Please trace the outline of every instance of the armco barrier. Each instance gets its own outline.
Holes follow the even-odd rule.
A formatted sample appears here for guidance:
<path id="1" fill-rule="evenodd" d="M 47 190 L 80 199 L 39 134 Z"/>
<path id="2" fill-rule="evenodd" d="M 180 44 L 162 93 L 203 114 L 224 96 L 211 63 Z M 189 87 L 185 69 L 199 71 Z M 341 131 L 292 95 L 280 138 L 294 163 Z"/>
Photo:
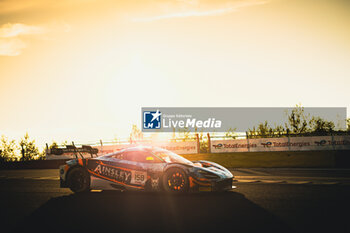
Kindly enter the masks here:
<path id="1" fill-rule="evenodd" d="M 68 159 L 63 159 L 61 160 L 41 160 L 23 161 L 11 162 L 1 163 L 0 165 L 0 169 L 58 169 L 59 166 L 65 164 L 65 163 L 67 160 Z"/>

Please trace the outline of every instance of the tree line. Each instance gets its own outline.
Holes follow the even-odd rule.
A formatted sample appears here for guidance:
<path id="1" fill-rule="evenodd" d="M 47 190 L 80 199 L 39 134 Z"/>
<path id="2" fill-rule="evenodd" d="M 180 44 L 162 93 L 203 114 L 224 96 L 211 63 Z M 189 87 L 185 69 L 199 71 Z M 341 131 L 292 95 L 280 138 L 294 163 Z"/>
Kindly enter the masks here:
<path id="1" fill-rule="evenodd" d="M 22 161 L 37 160 L 44 159 L 45 157 L 45 151 L 44 149 L 41 153 L 35 143 L 35 140 L 31 140 L 28 134 L 29 133 L 26 133 L 23 138 L 21 138 L 18 144 L 17 144 L 15 140 L 10 140 L 2 134 L 0 141 L 0 163 L 16 161 Z M 18 158 L 18 151 L 20 152 L 20 156 Z"/>
<path id="2" fill-rule="evenodd" d="M 298 136 L 322 136 L 334 134 L 348 134 L 350 131 L 350 118 L 346 119 L 347 128 L 346 130 L 336 129 L 334 122 L 326 120 L 318 116 L 311 116 L 305 113 L 304 108 L 298 104 L 295 108 L 294 107 L 288 115 L 287 113 L 287 122 L 283 125 L 278 125 L 272 126 L 266 121 L 252 128 L 247 131 L 247 137 L 253 138 L 256 137 L 275 137 Z"/>

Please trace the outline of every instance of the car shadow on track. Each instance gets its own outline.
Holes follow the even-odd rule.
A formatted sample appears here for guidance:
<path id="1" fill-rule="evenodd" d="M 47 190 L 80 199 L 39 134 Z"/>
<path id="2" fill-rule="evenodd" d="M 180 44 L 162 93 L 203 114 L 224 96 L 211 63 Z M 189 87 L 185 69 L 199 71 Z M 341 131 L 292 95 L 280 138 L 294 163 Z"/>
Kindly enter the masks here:
<path id="1" fill-rule="evenodd" d="M 176 195 L 172 195 L 161 193 L 108 192 L 99 193 L 75 194 L 51 199 L 31 214 L 14 232 L 138 232 L 243 232 L 292 232 L 292 230 L 279 219 L 264 209 L 245 198 L 244 195 L 235 192 Z"/>

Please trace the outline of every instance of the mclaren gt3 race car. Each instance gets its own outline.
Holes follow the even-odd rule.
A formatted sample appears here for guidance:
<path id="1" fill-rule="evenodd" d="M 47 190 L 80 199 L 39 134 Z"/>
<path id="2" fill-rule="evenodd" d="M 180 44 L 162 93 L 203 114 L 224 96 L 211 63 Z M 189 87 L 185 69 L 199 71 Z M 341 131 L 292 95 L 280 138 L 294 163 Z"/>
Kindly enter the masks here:
<path id="1" fill-rule="evenodd" d="M 92 189 L 105 190 L 136 190 L 178 192 L 215 191 L 224 191 L 232 189 L 233 176 L 229 170 L 215 163 L 207 161 L 198 161 L 192 162 L 170 151 L 153 147 L 133 147 L 105 155 L 96 158 L 78 159 L 68 160 L 65 165 L 60 166 L 60 186 L 64 188 L 70 188 L 74 193 L 86 192 Z"/>

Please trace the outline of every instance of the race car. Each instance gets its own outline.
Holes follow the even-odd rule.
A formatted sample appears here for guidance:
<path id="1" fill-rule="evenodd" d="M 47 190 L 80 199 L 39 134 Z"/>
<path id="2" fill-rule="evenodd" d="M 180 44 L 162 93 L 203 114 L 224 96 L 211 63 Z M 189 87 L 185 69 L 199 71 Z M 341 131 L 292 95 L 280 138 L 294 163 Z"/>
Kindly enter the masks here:
<path id="1" fill-rule="evenodd" d="M 94 158 L 75 159 L 67 161 L 65 165 L 60 166 L 60 186 L 63 188 L 69 188 L 75 193 L 87 192 L 91 190 L 135 190 L 158 191 L 163 191 L 175 193 L 206 191 L 224 191 L 232 189 L 233 176 L 231 172 L 222 166 L 213 162 L 205 161 L 196 161 L 192 162 L 170 151 L 161 148 L 140 146 L 125 149 L 105 155 Z"/>

